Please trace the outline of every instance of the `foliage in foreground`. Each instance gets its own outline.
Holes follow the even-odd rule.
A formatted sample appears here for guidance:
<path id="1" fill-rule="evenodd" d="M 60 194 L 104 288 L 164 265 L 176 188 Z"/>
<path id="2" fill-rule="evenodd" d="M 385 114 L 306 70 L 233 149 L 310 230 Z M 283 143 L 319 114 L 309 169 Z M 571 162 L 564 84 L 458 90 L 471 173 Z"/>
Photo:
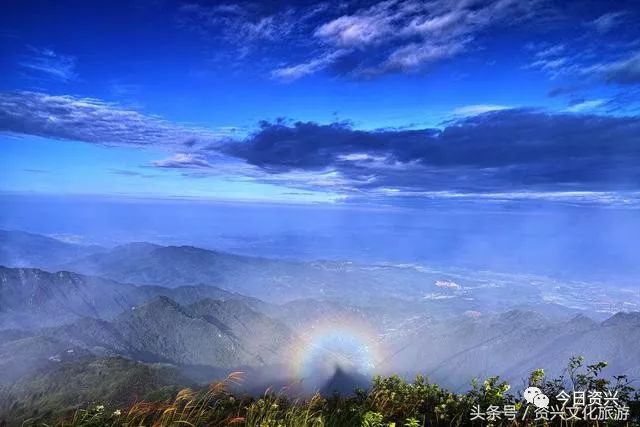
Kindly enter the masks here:
<path id="1" fill-rule="evenodd" d="M 509 392 L 510 386 L 495 376 L 481 382 L 474 380 L 470 391 L 463 394 L 451 392 L 427 381 L 425 377 L 419 376 L 411 383 L 397 376 L 375 378 L 369 391 L 357 390 L 350 396 L 334 395 L 325 397 L 317 394 L 306 400 L 290 399 L 283 394 L 267 391 L 261 398 L 239 397 L 229 392 L 228 386 L 241 381 L 241 373 L 233 373 L 226 380 L 215 383 L 205 390 L 184 389 L 171 399 L 139 402 L 127 409 L 110 408 L 100 405 L 78 411 L 71 417 L 53 424 L 62 427 L 153 426 L 238 426 L 261 427 L 401 427 L 481 425 L 546 425 L 551 424 L 534 420 L 532 413 L 523 420 L 525 402 Z M 640 396 L 624 376 L 605 379 L 599 375 L 607 363 L 584 366 L 582 357 L 571 359 L 564 376 L 547 380 L 542 369 L 534 371 L 528 379 L 528 385 L 538 387 L 553 400 L 562 390 L 587 390 L 616 392 L 620 399 L 630 406 L 631 412 L 627 425 L 640 425 Z M 470 413 L 478 406 L 482 407 L 512 405 L 518 413 L 517 420 L 471 421 Z M 550 423 L 558 425 L 581 425 L 580 422 L 561 422 L 557 420 Z M 593 423 L 593 425 L 621 425 L 618 421 Z M 26 425 L 36 425 L 27 421 Z"/>

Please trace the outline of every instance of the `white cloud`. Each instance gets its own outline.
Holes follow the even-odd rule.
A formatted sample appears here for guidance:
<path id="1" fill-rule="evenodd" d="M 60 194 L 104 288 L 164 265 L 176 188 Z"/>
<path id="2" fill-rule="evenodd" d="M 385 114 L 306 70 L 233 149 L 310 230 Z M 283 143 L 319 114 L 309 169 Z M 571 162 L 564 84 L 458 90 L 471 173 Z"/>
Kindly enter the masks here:
<path id="1" fill-rule="evenodd" d="M 381 72 L 394 71 L 396 70 L 409 71 L 415 70 L 424 65 L 441 61 L 452 57 L 463 51 L 468 40 L 457 40 L 445 44 L 437 45 L 430 42 L 418 43 L 413 43 L 402 47 L 392 52 L 384 63 L 377 67 L 365 71 L 365 74 L 375 74 Z"/>
<path id="2" fill-rule="evenodd" d="M 457 290 L 461 289 L 460 285 L 452 281 L 446 280 L 436 280 L 435 285 L 437 287 L 446 289 Z"/>
<path id="3" fill-rule="evenodd" d="M 178 168 L 176 169 L 185 168 L 210 168 L 212 167 L 210 163 L 200 156 L 194 154 L 184 153 L 177 153 L 172 156 L 166 159 L 155 161 L 152 164 L 153 166 L 161 168 Z"/>
<path id="4" fill-rule="evenodd" d="M 373 155 L 366 153 L 348 153 L 350 154 L 340 155 L 336 157 L 340 160 L 354 162 L 370 161 L 377 162 L 382 162 L 387 160 L 387 157 L 378 155 Z"/>
<path id="5" fill-rule="evenodd" d="M 603 99 L 597 99 L 593 100 L 587 100 L 574 104 L 564 110 L 564 111 L 577 113 L 596 109 L 606 104 L 607 100 Z"/>
<path id="6" fill-rule="evenodd" d="M 351 73 L 355 75 L 372 76 L 385 73 L 414 71 L 431 64 L 457 55 L 464 51 L 480 32 L 492 25 L 508 22 L 516 22 L 529 16 L 534 4 L 514 0 L 492 0 L 479 4 L 465 0 L 454 0 L 448 1 L 436 0 L 421 2 L 393 0 L 384 0 L 350 14 L 343 15 L 318 25 L 313 34 L 326 50 L 319 59 L 275 70 L 279 73 L 285 72 L 292 78 L 299 78 L 321 70 L 342 56 L 349 54 L 360 54 L 361 58 L 355 59 L 355 68 Z M 333 56 L 326 52 L 342 53 Z"/>
<path id="7" fill-rule="evenodd" d="M 618 11 L 616 12 L 610 12 L 602 15 L 590 23 L 597 31 L 601 33 L 605 33 L 610 31 L 624 22 L 624 20 L 629 13 L 622 11 Z"/>
<path id="8" fill-rule="evenodd" d="M 473 105 L 469 105 L 456 108 L 453 111 L 453 115 L 463 117 L 473 116 L 493 111 L 505 110 L 513 107 L 503 105 L 491 104 L 475 104 Z"/>
<path id="9" fill-rule="evenodd" d="M 392 30 L 389 17 L 383 15 L 365 14 L 363 15 L 343 16 L 322 25 L 316 30 L 314 35 L 334 44 L 338 46 L 350 48 L 354 47 L 359 48 L 377 41 L 388 34 Z"/>
<path id="10" fill-rule="evenodd" d="M 285 81 L 297 80 L 307 75 L 313 74 L 329 66 L 333 61 L 344 53 L 343 51 L 337 51 L 335 52 L 330 52 L 317 58 L 313 59 L 308 62 L 276 69 L 272 71 L 271 76 L 274 78 Z"/>

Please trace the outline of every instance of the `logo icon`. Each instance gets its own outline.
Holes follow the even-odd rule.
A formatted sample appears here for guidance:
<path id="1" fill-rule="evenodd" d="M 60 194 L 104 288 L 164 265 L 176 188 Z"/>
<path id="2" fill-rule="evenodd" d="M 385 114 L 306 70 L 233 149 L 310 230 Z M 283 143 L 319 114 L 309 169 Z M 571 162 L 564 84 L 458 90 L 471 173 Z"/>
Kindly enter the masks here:
<path id="1" fill-rule="evenodd" d="M 549 403 L 549 398 L 544 394 L 542 392 L 538 387 L 529 387 L 524 391 L 523 396 L 527 403 L 535 405 L 538 408 L 544 408 L 548 407 Z"/>

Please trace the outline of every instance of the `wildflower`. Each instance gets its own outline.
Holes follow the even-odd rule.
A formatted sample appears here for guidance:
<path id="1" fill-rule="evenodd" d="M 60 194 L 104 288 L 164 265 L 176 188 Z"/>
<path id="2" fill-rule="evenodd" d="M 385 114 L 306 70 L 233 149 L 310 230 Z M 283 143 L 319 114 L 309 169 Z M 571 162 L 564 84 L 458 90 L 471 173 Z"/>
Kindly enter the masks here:
<path id="1" fill-rule="evenodd" d="M 116 409 L 113 413 L 113 416 L 118 417 L 122 414 L 121 410 L 120 409 Z"/>
<path id="2" fill-rule="evenodd" d="M 97 412 L 101 412 L 104 411 L 104 405 L 97 405 L 95 409 Z"/>

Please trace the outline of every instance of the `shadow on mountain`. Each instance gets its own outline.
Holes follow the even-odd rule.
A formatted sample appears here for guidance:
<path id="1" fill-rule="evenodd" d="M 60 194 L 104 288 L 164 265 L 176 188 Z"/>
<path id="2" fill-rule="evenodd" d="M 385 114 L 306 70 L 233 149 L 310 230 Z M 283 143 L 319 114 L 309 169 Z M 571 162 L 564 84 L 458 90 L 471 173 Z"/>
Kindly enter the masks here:
<path id="1" fill-rule="evenodd" d="M 370 379 L 362 374 L 355 372 L 349 372 L 337 365 L 333 374 L 324 384 L 320 390 L 321 395 L 329 395 L 335 393 L 344 394 L 348 395 L 353 393 L 355 389 L 362 388 L 360 389 L 365 389 L 369 387 L 371 383 Z"/>

